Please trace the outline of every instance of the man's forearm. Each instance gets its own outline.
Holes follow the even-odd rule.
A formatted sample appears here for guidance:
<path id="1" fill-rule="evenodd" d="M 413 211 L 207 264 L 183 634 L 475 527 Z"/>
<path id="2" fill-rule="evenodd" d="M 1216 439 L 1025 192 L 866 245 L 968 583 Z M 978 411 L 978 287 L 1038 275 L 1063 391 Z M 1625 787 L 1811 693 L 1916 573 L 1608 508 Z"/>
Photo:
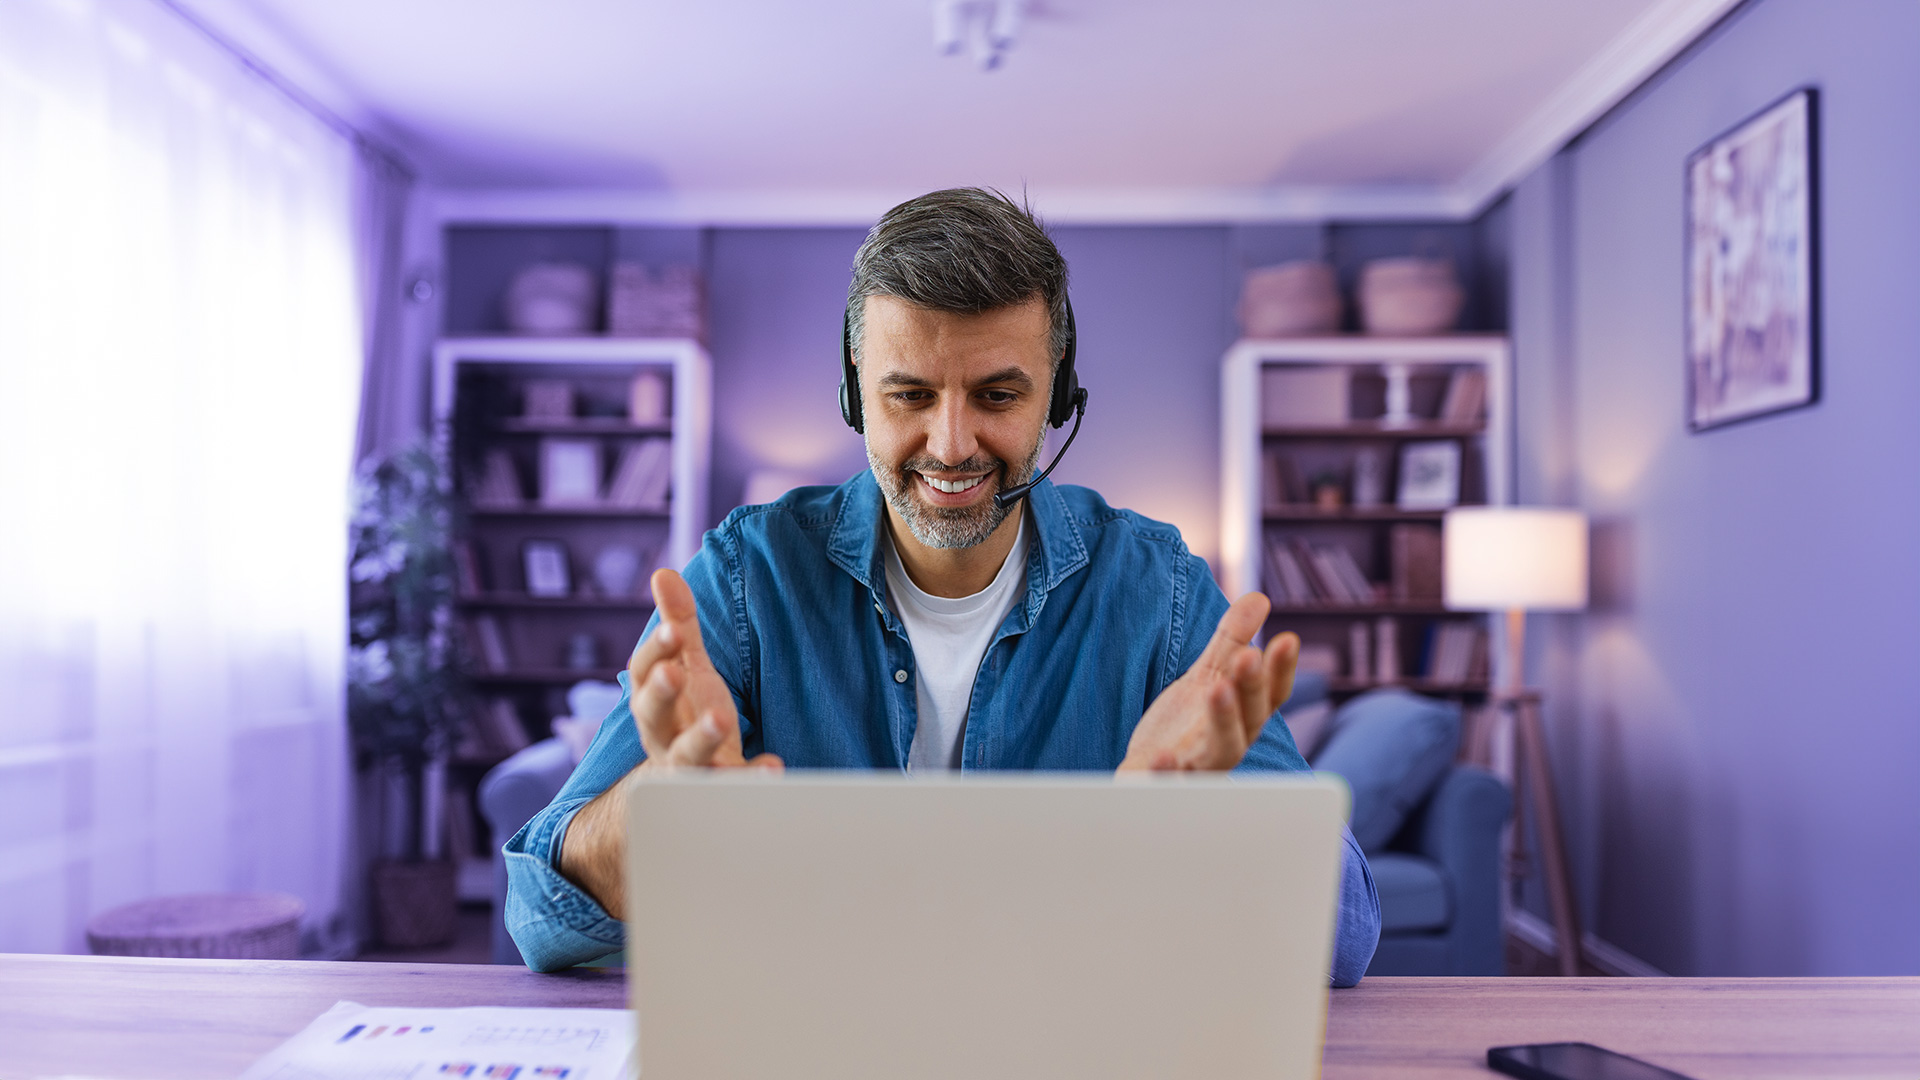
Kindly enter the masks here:
<path id="1" fill-rule="evenodd" d="M 560 874 L 584 891 L 610 916 L 617 919 L 623 918 L 625 910 L 625 882 L 624 867 L 626 794 L 636 769 L 602 792 L 575 814 L 563 835 L 556 867 Z"/>

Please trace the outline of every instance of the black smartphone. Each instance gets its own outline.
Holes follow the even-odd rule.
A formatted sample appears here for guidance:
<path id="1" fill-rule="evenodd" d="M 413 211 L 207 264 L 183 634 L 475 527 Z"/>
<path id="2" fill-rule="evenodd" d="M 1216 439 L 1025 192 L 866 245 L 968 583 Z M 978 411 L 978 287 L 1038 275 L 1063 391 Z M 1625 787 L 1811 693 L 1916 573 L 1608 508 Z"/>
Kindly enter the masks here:
<path id="1" fill-rule="evenodd" d="M 1487 1050 L 1487 1064 L 1491 1069 L 1524 1080 L 1691 1080 L 1682 1074 L 1586 1043 L 1568 1042 L 1497 1047 Z"/>

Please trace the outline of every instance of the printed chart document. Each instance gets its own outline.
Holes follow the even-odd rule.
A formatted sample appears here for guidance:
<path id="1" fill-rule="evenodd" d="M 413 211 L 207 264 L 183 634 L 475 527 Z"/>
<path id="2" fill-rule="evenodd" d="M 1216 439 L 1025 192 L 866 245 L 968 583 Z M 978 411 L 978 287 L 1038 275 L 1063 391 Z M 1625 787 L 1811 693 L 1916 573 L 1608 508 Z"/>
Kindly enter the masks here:
<path id="1" fill-rule="evenodd" d="M 494 1007 L 440 1008 L 370 1007 L 342 1001 L 244 1072 L 242 1080 L 619 1080 L 628 1075 L 635 1042 L 634 1018 L 628 1010 Z"/>

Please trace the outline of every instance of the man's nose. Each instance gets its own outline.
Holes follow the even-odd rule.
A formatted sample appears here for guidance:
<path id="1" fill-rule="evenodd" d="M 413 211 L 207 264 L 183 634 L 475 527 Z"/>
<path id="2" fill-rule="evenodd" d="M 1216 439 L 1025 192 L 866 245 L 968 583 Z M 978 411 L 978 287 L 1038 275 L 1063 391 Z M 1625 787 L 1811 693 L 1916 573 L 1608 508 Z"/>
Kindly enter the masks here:
<path id="1" fill-rule="evenodd" d="M 978 442 L 964 400 L 949 400 L 941 401 L 933 411 L 926 450 L 928 454 L 947 465 L 957 465 L 974 456 L 978 449 Z"/>

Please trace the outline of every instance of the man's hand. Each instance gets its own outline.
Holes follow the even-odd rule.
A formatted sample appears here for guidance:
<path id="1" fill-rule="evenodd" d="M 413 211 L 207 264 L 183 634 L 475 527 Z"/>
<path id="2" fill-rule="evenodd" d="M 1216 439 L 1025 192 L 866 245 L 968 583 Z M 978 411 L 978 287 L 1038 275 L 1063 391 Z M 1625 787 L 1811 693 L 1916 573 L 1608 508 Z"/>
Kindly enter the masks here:
<path id="1" fill-rule="evenodd" d="M 661 623 L 629 662 L 629 703 L 647 759 L 581 809 L 568 826 L 557 862 L 559 872 L 587 892 L 611 916 L 624 919 L 626 795 L 645 773 L 689 767 L 748 767 L 778 770 L 784 767 L 778 756 L 763 753 L 750 761 L 744 758 L 738 716 L 732 695 L 705 652 L 693 595 L 679 573 L 661 568 L 650 579 Z"/>
<path id="2" fill-rule="evenodd" d="M 1299 654 L 1300 640 L 1291 632 L 1276 634 L 1263 653 L 1249 644 L 1271 610 L 1269 600 L 1258 591 L 1241 596 L 1222 617 L 1202 656 L 1153 702 L 1134 731 L 1120 771 L 1227 770 L 1238 765 L 1275 709 L 1290 695 Z"/>
<path id="3" fill-rule="evenodd" d="M 642 768 L 668 768 L 694 766 L 781 768 L 781 762 L 774 755 L 762 755 L 749 762 L 744 759 L 738 716 L 731 691 L 717 673 L 705 651 L 692 592 L 677 572 L 663 568 L 654 572 L 650 583 L 661 623 L 634 654 L 628 666 L 631 708 L 647 758 Z"/>

